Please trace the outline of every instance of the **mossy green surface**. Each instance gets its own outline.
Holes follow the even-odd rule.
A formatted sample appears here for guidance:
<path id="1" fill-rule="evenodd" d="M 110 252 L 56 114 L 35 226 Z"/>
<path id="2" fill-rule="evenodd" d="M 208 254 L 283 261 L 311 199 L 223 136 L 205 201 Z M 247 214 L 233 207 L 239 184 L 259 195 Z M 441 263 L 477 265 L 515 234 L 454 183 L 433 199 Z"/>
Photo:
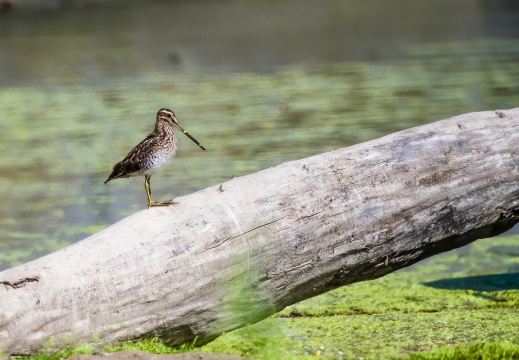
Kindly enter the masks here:
<path id="1" fill-rule="evenodd" d="M 444 347 L 429 351 L 420 353 L 414 353 L 409 355 L 410 360 L 514 360 L 519 359 L 519 345 L 514 343 L 506 342 L 492 343 L 494 342 L 477 342 L 469 345 L 465 345 L 454 347 Z"/>
<path id="2" fill-rule="evenodd" d="M 176 197 L 287 161 L 302 158 L 376 138 L 393 132 L 466 112 L 517 107 L 516 80 L 519 76 L 519 59 L 511 50 L 519 48 L 518 40 L 500 41 L 498 48 L 506 48 L 507 52 L 494 51 L 497 45 L 491 41 L 477 41 L 460 44 L 436 44 L 408 49 L 411 57 L 399 62 L 339 63 L 309 67 L 289 66 L 272 73 L 215 73 L 208 69 L 175 73 L 161 72 L 138 73 L 130 77 L 94 77 L 88 76 L 50 77 L 44 81 L 20 86 L 0 87 L 0 154 L 0 228 L 0 270 L 31 260 L 86 237 L 126 216 L 145 208 L 146 200 L 142 179 L 125 179 L 103 184 L 113 165 L 152 130 L 156 110 L 167 105 L 175 110 L 181 123 L 208 149 L 202 152 L 185 137 L 180 136 L 180 150 L 173 164 L 154 178 L 152 188 L 157 199 Z M 463 57 L 464 51 L 477 52 L 480 56 Z M 430 51 L 443 55 L 427 57 Z"/>
<path id="3" fill-rule="evenodd" d="M 74 354 L 82 354 L 89 355 L 96 354 L 103 352 L 134 351 L 143 351 L 154 354 L 175 354 L 189 351 L 195 349 L 194 342 L 184 344 L 177 348 L 173 348 L 166 346 L 159 338 L 152 338 L 148 339 L 142 339 L 136 342 L 128 341 L 119 343 L 115 345 L 108 346 L 101 348 L 92 343 L 85 343 L 81 342 L 70 348 L 66 348 L 58 352 L 49 352 L 43 349 L 37 354 L 30 356 L 13 356 L 12 359 L 18 358 L 22 359 L 41 360 L 57 360 L 64 359 Z"/>

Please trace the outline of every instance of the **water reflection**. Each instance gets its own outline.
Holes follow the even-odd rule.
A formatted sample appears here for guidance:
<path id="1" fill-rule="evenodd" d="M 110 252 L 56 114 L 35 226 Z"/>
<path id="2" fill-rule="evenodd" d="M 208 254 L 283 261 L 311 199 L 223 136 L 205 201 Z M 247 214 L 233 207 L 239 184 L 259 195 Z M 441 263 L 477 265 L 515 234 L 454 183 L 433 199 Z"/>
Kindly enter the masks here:
<path id="1" fill-rule="evenodd" d="M 31 259 L 89 235 L 144 207 L 146 202 L 141 179 L 119 180 L 103 186 L 112 165 L 153 129 L 155 111 L 164 106 L 173 108 L 181 121 L 208 149 L 201 153 L 188 139 L 180 138 L 180 150 L 172 166 L 153 178 L 156 198 L 183 195 L 217 183 L 287 161 L 346 146 L 409 127 L 465 112 L 514 107 L 518 104 L 519 52 L 518 29 L 514 24 L 517 8 L 508 9 L 496 2 L 490 7 L 483 2 L 403 1 L 388 7 L 386 2 L 334 1 L 316 2 L 287 0 L 279 2 L 138 2 L 91 6 L 63 11 L 15 10 L 0 16 L 0 170 L 0 269 Z"/>

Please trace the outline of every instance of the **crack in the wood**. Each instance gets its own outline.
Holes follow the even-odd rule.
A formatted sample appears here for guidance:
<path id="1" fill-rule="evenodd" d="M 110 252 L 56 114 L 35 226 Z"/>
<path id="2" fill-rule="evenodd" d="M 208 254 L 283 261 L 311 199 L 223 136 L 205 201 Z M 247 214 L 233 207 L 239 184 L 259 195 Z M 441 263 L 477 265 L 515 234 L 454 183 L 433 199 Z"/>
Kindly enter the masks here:
<path id="1" fill-rule="evenodd" d="M 288 273 L 292 272 L 293 270 L 297 270 L 311 265 L 316 262 L 312 259 L 310 260 L 305 262 L 297 265 L 295 265 L 289 268 L 283 269 L 283 270 L 279 272 L 275 272 L 267 273 L 267 276 L 270 278 L 281 275 L 285 275 Z M 286 284 L 281 285 L 285 287 Z"/>
<path id="2" fill-rule="evenodd" d="M 351 212 L 351 209 L 348 209 L 337 213 L 331 214 L 325 217 L 328 218 L 333 217 L 339 215 L 340 215 L 347 212 Z"/>
<path id="3" fill-rule="evenodd" d="M 306 215 L 298 218 L 291 223 L 294 223 L 303 219 L 306 219 L 312 217 L 325 211 L 325 210 L 317 212 L 316 212 L 309 215 Z"/>
<path id="4" fill-rule="evenodd" d="M 35 277 L 29 277 L 21 279 L 15 282 L 4 281 L 0 282 L 1 285 L 15 289 L 23 287 L 26 284 L 30 282 L 39 282 L 39 277 L 37 276 L 33 276 Z"/>
<path id="5" fill-rule="evenodd" d="M 294 223 L 300 220 L 310 218 L 321 213 L 325 212 L 327 210 L 322 210 L 324 211 L 319 211 L 311 214 L 300 217 L 293 221 L 292 223 Z M 343 214 L 344 213 L 351 211 L 351 209 L 347 209 L 347 210 L 325 216 L 324 218 L 328 218 Z"/>
<path id="6" fill-rule="evenodd" d="M 263 224 L 237 235 L 229 237 L 225 239 L 218 244 L 214 246 L 210 247 L 207 247 L 206 250 L 213 249 L 220 246 L 221 245 L 229 240 L 231 240 L 248 233 L 257 229 L 271 224 L 283 219 L 284 218 L 288 216 L 284 216 L 280 218 L 267 223 Z"/>

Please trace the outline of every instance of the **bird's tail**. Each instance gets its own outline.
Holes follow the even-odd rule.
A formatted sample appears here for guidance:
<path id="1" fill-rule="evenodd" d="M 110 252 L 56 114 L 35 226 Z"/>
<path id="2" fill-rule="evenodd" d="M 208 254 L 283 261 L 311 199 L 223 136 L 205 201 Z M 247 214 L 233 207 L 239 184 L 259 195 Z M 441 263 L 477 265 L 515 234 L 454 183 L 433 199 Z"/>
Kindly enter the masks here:
<path id="1" fill-rule="evenodd" d="M 138 163 L 132 162 L 127 163 L 121 162 L 115 165 L 112 172 L 104 183 L 105 184 L 112 180 L 120 178 L 126 178 L 130 177 L 130 173 L 132 173 L 138 170 Z"/>
<path id="2" fill-rule="evenodd" d="M 118 175 L 115 170 L 115 166 L 114 168 L 114 172 L 113 170 L 112 172 L 104 183 L 105 184 L 106 184 L 110 181 L 117 178 L 117 174 Z"/>

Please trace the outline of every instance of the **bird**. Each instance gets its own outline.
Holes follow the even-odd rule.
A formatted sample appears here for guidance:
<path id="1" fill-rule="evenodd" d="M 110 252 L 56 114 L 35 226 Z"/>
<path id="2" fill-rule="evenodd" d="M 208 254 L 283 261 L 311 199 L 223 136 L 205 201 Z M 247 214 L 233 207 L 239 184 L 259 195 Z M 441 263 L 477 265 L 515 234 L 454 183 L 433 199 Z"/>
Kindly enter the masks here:
<path id="1" fill-rule="evenodd" d="M 199 146 L 202 150 L 206 150 L 191 134 L 182 127 L 178 121 L 174 112 L 167 108 L 161 108 L 157 113 L 155 127 L 153 131 L 149 135 L 130 151 L 124 159 L 113 166 L 112 172 L 104 183 L 105 184 L 114 179 L 133 177 L 140 176 L 144 176 L 145 180 L 144 185 L 148 201 L 148 208 L 156 206 L 167 206 L 173 204 L 172 200 L 160 202 L 155 202 L 152 195 L 150 184 L 151 176 L 167 167 L 172 161 L 176 154 L 178 146 L 178 141 L 172 126 L 179 130 Z"/>

